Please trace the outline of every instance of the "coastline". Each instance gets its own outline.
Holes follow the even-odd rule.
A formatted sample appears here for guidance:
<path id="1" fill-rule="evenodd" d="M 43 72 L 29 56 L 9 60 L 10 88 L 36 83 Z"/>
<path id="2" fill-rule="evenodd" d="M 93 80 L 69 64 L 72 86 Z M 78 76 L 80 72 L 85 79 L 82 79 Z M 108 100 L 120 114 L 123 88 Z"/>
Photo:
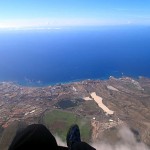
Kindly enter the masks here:
<path id="1" fill-rule="evenodd" d="M 108 76 L 110 77 L 93 78 L 87 79 L 89 78 L 82 79 L 78 79 L 69 81 L 59 82 L 54 82 L 44 83 L 40 82 L 42 83 L 35 82 L 31 82 L 15 81 L 9 81 L 11 80 L 5 81 L 6 80 L 2 81 L 0 79 L 0 83 L 12 83 L 16 85 L 18 85 L 24 87 L 42 87 L 40 88 L 45 87 L 51 86 L 64 85 L 70 84 L 86 81 L 106 81 L 110 79 L 111 78 L 119 79 L 124 78 L 131 78 L 135 80 L 137 80 L 141 78 L 141 77 L 144 78 L 150 78 L 150 77 L 144 76 L 116 76 L 118 77 L 114 76 Z"/>
<path id="2" fill-rule="evenodd" d="M 137 128 L 136 124 L 141 126 L 138 126 L 138 130 L 142 131 L 142 137 L 149 139 L 145 131 L 149 131 L 149 124 L 145 127 L 145 123 L 149 123 L 149 111 L 150 82 L 150 78 L 139 78 L 139 80 L 135 80 L 129 77 L 119 78 L 110 77 L 110 80 L 85 80 L 80 82 L 76 82 L 68 84 L 51 86 L 43 87 L 25 87 L 14 84 L 8 83 L 0 83 L 0 102 L 1 112 L 0 125 L 4 128 L 6 128 L 13 123 L 14 120 L 25 120 L 28 124 L 35 123 L 40 120 L 35 120 L 38 118 L 42 119 L 47 112 L 52 112 L 53 110 L 72 113 L 83 118 L 87 118 L 90 122 L 98 124 L 100 126 L 96 129 L 99 131 L 108 131 L 112 126 L 119 127 L 120 123 L 123 123 L 129 125 L 132 123 L 133 127 Z"/>

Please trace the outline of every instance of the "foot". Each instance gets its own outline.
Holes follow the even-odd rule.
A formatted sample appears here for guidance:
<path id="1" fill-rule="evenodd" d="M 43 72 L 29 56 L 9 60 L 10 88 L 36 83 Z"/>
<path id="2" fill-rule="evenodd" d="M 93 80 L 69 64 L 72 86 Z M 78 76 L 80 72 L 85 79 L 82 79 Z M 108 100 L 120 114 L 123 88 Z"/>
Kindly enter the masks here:
<path id="1" fill-rule="evenodd" d="M 80 132 L 79 128 L 77 124 L 75 124 L 70 127 L 68 132 L 67 135 L 66 139 L 68 148 L 71 149 L 71 147 L 74 143 L 79 142 L 81 142 L 80 136 Z"/>

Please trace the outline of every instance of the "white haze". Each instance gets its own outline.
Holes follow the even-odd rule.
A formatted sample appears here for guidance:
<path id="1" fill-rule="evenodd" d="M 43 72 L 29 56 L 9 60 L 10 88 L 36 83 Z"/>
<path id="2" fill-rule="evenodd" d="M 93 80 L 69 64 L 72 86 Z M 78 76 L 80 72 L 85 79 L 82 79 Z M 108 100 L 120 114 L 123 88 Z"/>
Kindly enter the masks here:
<path id="1" fill-rule="evenodd" d="M 97 149 L 95 150 L 150 150 L 145 144 L 141 142 L 137 142 L 133 134 L 127 127 L 124 127 L 119 130 L 119 135 L 121 138 L 120 142 L 116 143 L 115 145 L 111 145 L 107 143 L 103 142 L 100 141 L 100 142 L 89 144 L 91 145 L 95 148 Z M 66 146 L 66 143 L 61 140 L 58 136 L 55 136 L 57 141 L 58 145 L 62 146 Z"/>
<path id="2" fill-rule="evenodd" d="M 55 135 L 56 140 L 58 145 L 60 146 L 64 146 L 67 147 L 67 144 L 64 142 L 63 141 L 59 136 Z"/>

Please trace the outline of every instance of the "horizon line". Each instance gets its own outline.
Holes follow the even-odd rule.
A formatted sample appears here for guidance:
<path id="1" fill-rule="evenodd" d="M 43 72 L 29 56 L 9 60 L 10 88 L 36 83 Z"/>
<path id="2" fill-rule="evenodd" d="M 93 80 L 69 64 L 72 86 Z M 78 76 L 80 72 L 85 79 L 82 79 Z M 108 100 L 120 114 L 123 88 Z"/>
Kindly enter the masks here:
<path id="1" fill-rule="evenodd" d="M 118 26 L 122 27 L 120 26 L 124 27 L 122 26 L 130 27 L 128 26 L 132 27 L 134 26 L 135 28 L 135 26 L 139 27 L 139 26 L 143 27 L 141 26 L 146 27 L 144 26 L 150 27 L 150 24 L 107 24 L 105 25 L 76 25 L 72 26 L 74 25 L 70 26 L 72 25 L 68 26 L 70 25 L 66 26 L 33 26 L 29 27 L 31 26 L 14 27 L 0 27 L 0 30 L 59 30 L 69 28 L 81 28 L 85 27 L 88 28 L 92 27 L 90 28 L 95 27 L 120 27 Z"/>

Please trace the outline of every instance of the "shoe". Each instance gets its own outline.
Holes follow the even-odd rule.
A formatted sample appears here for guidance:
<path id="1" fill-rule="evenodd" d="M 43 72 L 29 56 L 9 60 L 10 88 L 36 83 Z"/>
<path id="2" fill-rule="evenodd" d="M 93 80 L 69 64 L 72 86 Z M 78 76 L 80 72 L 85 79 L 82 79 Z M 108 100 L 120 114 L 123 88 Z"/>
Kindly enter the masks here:
<path id="1" fill-rule="evenodd" d="M 75 124 L 71 126 L 68 131 L 66 139 L 68 148 L 71 149 L 72 145 L 77 142 L 81 142 L 80 133 L 80 132 L 79 128 L 77 124 Z"/>

